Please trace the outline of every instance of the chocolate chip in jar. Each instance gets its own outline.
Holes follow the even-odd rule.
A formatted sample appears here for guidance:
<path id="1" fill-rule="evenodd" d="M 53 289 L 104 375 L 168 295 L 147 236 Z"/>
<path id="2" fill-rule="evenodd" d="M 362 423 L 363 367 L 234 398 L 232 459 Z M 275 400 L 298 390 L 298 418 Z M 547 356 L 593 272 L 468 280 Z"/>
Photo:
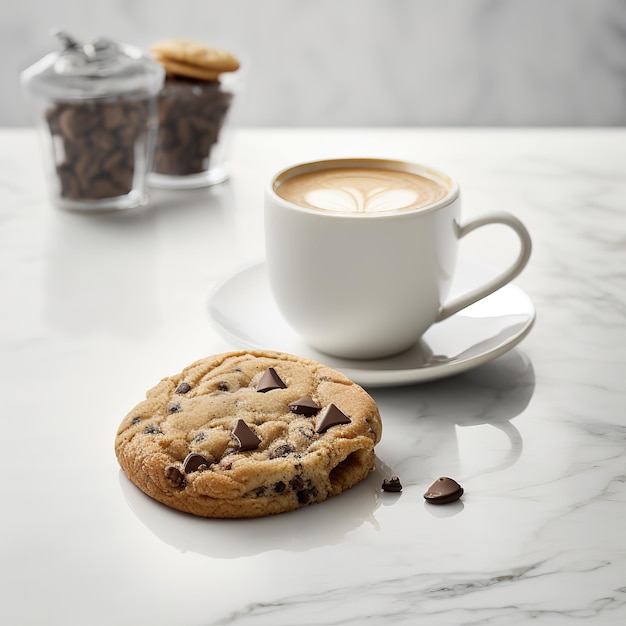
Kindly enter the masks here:
<path id="1" fill-rule="evenodd" d="M 93 103 L 55 103 L 48 111 L 46 117 L 52 139 L 55 166 L 60 183 L 60 195 L 71 200 L 99 200 L 127 195 L 132 192 L 137 168 L 136 154 L 141 154 L 149 129 L 151 115 L 148 102 L 130 102 L 117 98 Z M 104 123 L 107 118 L 118 118 L 124 122 L 109 127 Z"/>
<path id="2" fill-rule="evenodd" d="M 155 57 L 165 68 L 166 80 L 159 96 L 158 107 L 159 125 L 150 181 L 153 186 L 178 188 L 203 186 L 219 183 L 228 177 L 226 161 L 227 155 L 227 140 L 225 136 L 229 114 L 234 96 L 233 86 L 226 86 L 223 75 L 239 69 L 239 61 L 229 53 L 187 40 L 173 39 L 154 44 L 151 49 Z"/>

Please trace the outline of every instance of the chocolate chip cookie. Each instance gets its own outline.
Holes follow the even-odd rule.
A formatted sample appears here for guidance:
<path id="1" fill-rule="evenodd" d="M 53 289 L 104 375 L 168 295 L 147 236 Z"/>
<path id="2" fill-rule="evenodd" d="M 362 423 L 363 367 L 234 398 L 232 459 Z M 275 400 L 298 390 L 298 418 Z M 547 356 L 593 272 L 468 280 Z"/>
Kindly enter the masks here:
<path id="1" fill-rule="evenodd" d="M 193 363 L 179 374 L 165 378 L 124 418 L 117 433 L 115 449 L 121 467 L 133 483 L 151 497 L 170 507 L 200 516 L 220 518 L 255 517 L 290 511 L 338 495 L 367 476 L 374 466 L 374 446 L 381 439 L 382 427 L 379 411 L 371 396 L 341 373 L 313 361 L 279 352 L 239 351 L 209 357 Z"/>

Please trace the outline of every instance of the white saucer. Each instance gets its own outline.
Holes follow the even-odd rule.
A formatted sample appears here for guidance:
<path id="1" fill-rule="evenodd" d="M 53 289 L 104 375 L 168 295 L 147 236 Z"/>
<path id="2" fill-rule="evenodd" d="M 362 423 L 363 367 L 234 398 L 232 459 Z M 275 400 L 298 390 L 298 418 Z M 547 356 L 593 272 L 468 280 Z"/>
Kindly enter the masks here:
<path id="1" fill-rule="evenodd" d="M 483 364 L 501 355 L 519 343 L 529 332 L 535 320 L 535 309 L 528 295 L 514 284 L 509 284 L 496 292 L 453 316 L 431 327 L 415 347 L 394 357 L 368 361 L 341 359 L 324 354 L 305 343 L 288 325 L 279 312 L 271 295 L 265 264 L 261 263 L 242 270 L 230 276 L 213 291 L 209 304 L 209 313 L 213 323 L 221 335 L 238 347 L 281 351 L 316 360 L 340 371 L 362 386 L 377 387 L 410 384 L 433 380 L 457 374 Z M 499 270 L 473 260 L 463 260 L 459 265 L 450 296 L 464 292 L 496 275 Z"/>

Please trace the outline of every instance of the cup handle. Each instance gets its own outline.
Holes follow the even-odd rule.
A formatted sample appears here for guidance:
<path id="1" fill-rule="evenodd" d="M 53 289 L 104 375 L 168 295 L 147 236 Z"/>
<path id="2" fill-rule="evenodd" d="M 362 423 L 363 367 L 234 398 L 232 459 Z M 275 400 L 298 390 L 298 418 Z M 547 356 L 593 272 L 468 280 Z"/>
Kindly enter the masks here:
<path id="1" fill-rule="evenodd" d="M 443 305 L 438 314 L 437 321 L 441 321 L 496 291 L 511 281 L 522 272 L 529 259 L 532 247 L 531 239 L 528 231 L 521 221 L 511 214 L 504 212 L 497 212 L 480 217 L 461 226 L 457 225 L 457 238 L 460 239 L 476 229 L 486 225 L 501 224 L 508 226 L 514 230 L 519 237 L 521 245 L 519 255 L 509 268 L 485 284 L 466 293 Z"/>

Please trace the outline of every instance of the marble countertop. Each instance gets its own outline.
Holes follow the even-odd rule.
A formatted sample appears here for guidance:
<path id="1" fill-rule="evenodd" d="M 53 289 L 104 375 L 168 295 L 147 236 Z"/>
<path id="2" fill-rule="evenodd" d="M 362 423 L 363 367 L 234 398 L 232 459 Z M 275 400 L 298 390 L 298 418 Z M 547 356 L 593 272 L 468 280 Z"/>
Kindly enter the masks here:
<path id="1" fill-rule="evenodd" d="M 626 622 L 626 132 L 622 129 L 239 129 L 233 140 L 233 179 L 217 187 L 179 192 L 154 190 L 148 207 L 118 214 L 74 215 L 49 206 L 35 134 L 30 129 L 0 130 L 0 363 L 3 394 L 2 438 L 3 470 L 0 558 L 0 604 L 6 624 L 172 625 L 481 624 L 622 624 Z M 236 270 L 263 259 L 262 193 L 270 174 L 293 161 L 346 155 L 402 158 L 436 165 L 460 180 L 467 218 L 491 210 L 508 210 L 526 222 L 535 243 L 530 264 L 515 282 L 533 301 L 538 315 L 533 330 L 520 344 L 493 361 L 456 376 L 414 385 L 370 389 L 385 421 L 376 472 L 341 497 L 285 515 L 258 520 L 218 521 L 195 518 L 161 507 L 133 487 L 120 472 L 112 446 L 118 423 L 152 385 L 196 359 L 232 348 L 209 322 L 207 305 L 213 286 Z M 464 253 L 496 265 L 513 252 L 506 237 L 477 235 L 465 244 Z M 466 488 L 462 500 L 439 508 L 425 503 L 421 494 L 440 475 L 451 475 Z M 405 487 L 400 494 L 381 493 L 382 476 L 398 473 Z"/>

